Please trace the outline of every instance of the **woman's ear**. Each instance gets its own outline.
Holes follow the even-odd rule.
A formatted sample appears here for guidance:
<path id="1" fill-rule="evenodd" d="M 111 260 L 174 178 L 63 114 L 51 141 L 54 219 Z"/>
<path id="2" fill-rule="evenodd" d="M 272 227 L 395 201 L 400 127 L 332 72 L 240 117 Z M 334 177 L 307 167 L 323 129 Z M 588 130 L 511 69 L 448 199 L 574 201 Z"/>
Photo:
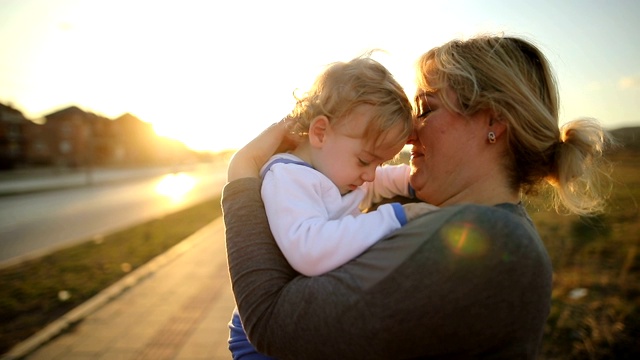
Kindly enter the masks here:
<path id="1" fill-rule="evenodd" d="M 489 125 L 489 129 L 495 134 L 496 138 L 498 138 L 505 132 L 507 128 L 507 124 L 499 118 L 493 118 L 493 116 L 490 120 Z"/>
<path id="2" fill-rule="evenodd" d="M 322 147 L 326 140 L 327 132 L 329 131 L 330 125 L 329 120 L 326 116 L 322 115 L 323 116 L 318 116 L 311 121 L 308 134 L 309 142 L 312 147 Z"/>
<path id="3" fill-rule="evenodd" d="M 501 118 L 500 114 L 495 111 L 487 111 L 488 121 L 488 131 L 493 132 L 496 138 L 498 138 L 506 131 L 507 125 Z"/>

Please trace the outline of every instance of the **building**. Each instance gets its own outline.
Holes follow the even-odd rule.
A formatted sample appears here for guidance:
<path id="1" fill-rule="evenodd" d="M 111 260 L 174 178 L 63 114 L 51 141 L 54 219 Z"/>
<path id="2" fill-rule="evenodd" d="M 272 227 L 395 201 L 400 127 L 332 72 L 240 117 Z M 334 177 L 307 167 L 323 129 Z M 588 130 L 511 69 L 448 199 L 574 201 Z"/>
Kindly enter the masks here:
<path id="1" fill-rule="evenodd" d="M 132 166 L 176 164 L 193 158 L 193 152 L 180 142 L 157 136 L 152 126 L 131 114 L 127 113 L 114 120 L 85 111 L 76 106 L 71 106 L 46 115 L 44 124 L 37 124 L 25 118 L 21 112 L 9 106 L 0 104 L 0 169 L 9 169 L 24 166 L 54 166 L 64 168 L 70 168 L 100 166 Z"/>
<path id="2" fill-rule="evenodd" d="M 15 167 L 16 165 L 25 161 L 25 144 L 24 129 L 30 121 L 26 119 L 20 111 L 12 107 L 0 103 L 0 169 L 9 169 Z"/>

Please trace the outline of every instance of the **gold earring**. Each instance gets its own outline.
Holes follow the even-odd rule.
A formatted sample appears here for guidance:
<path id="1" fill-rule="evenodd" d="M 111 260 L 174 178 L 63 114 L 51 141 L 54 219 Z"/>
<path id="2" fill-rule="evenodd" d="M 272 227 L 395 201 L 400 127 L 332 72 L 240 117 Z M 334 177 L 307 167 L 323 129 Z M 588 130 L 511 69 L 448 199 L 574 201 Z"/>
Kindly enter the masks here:
<path id="1" fill-rule="evenodd" d="M 492 131 L 491 130 L 488 134 L 488 139 L 489 143 L 493 144 L 494 143 L 496 142 L 496 136 L 494 132 Z"/>

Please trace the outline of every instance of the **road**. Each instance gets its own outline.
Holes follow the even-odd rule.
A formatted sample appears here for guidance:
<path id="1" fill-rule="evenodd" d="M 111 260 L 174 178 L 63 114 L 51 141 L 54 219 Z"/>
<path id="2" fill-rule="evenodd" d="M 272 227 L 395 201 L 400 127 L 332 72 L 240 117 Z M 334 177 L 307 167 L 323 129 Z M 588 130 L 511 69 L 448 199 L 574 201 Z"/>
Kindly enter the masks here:
<path id="1" fill-rule="evenodd" d="M 217 164 L 199 164 L 183 169 L 179 172 L 152 176 L 114 183 L 102 184 L 20 195 L 0 197 L 0 267 L 49 252 L 58 248 L 97 238 L 106 234 L 174 212 L 220 194 L 226 179 L 226 163 L 221 162 Z"/>

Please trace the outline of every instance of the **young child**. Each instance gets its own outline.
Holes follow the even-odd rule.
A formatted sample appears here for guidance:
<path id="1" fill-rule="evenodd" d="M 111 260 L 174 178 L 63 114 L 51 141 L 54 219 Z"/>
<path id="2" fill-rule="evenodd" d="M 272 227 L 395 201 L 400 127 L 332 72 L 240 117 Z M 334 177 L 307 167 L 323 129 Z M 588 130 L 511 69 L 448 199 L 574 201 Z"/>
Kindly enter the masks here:
<path id="1" fill-rule="evenodd" d="M 275 154 L 260 171 L 263 179 L 261 192 L 272 233 L 283 254 L 294 269 L 305 276 L 316 276 L 337 268 L 363 252 L 375 242 L 405 224 L 410 220 L 437 207 L 422 203 L 405 204 L 389 203 L 381 205 L 374 211 L 365 212 L 371 205 L 396 196 L 412 197 L 408 165 L 381 166 L 400 152 L 412 131 L 412 107 L 402 88 L 384 66 L 369 57 L 360 57 L 347 62 L 334 63 L 318 76 L 311 89 L 300 98 L 290 116 L 295 121 L 292 131 L 303 139 L 291 153 Z M 231 333 L 229 344 L 234 359 L 269 358 L 256 353 L 247 339 L 236 310 L 230 323 Z"/>

